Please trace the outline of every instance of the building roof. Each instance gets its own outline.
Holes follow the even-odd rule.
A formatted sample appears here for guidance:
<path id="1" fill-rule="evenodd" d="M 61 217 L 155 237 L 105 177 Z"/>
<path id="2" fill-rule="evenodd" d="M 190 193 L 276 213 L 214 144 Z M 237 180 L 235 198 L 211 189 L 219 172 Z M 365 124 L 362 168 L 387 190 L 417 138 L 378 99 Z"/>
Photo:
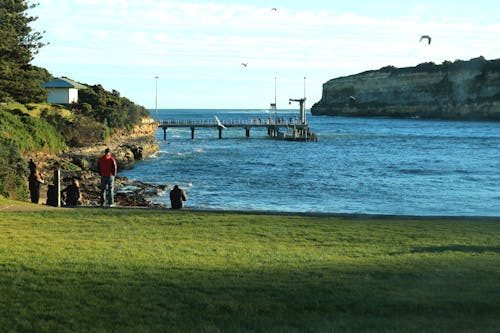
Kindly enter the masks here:
<path id="1" fill-rule="evenodd" d="M 68 88 L 83 89 L 88 88 L 84 85 L 78 83 L 68 78 L 64 77 L 61 78 L 57 78 L 43 84 L 43 87 L 48 88 Z"/>

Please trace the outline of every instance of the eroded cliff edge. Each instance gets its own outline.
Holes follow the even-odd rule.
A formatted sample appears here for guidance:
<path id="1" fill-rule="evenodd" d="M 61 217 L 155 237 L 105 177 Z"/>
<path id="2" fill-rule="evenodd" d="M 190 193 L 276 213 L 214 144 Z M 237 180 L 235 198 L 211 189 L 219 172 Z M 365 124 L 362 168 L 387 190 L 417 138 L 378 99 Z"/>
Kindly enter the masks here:
<path id="1" fill-rule="evenodd" d="M 488 60 L 481 57 L 466 61 L 445 62 L 440 65 L 429 63 L 421 64 L 415 67 L 399 68 L 388 66 L 375 71 L 369 71 L 354 75 L 333 79 L 323 84 L 322 99 L 311 107 L 312 115 L 365 116 L 410 117 L 441 119 L 494 120 L 500 120 L 500 59 Z"/>

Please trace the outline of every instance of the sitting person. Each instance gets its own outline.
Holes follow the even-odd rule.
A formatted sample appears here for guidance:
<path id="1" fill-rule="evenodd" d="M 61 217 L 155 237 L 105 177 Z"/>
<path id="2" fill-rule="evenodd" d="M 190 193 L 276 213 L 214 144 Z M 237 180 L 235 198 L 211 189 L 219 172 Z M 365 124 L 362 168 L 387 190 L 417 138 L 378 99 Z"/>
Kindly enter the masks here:
<path id="1" fill-rule="evenodd" d="M 81 199 L 81 195 L 80 190 L 79 183 L 77 179 L 73 178 L 72 183 L 65 188 L 62 192 L 65 196 L 65 200 L 66 206 L 77 206 L 79 203 Z"/>

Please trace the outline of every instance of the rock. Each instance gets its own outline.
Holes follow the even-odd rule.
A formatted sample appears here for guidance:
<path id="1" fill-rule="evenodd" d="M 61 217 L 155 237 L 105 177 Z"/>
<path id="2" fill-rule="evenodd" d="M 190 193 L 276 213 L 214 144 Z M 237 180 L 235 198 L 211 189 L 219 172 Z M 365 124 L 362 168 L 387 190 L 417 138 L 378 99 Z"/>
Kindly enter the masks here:
<path id="1" fill-rule="evenodd" d="M 324 84 L 321 100 L 311 107 L 312 115 L 367 116 L 408 117 L 450 119 L 500 120 L 500 59 L 488 61 L 481 57 L 467 61 L 444 62 L 441 66 L 430 63 L 421 64 L 415 67 L 399 68 L 388 66 L 376 71 L 370 71 L 350 76 L 333 79 Z"/>
<path id="2" fill-rule="evenodd" d="M 73 156 L 72 163 L 79 167 L 83 170 L 89 170 L 91 164 L 86 157 L 82 156 Z"/>
<path id="3" fill-rule="evenodd" d="M 136 160 L 145 159 L 154 154 L 160 149 L 154 136 L 157 128 L 156 122 L 146 119 L 130 132 L 124 131 L 116 134 L 110 140 L 91 147 L 72 148 L 58 156 L 54 156 L 50 163 L 43 163 L 43 172 L 47 175 L 52 175 L 57 167 L 61 167 L 62 183 L 62 188 L 66 187 L 74 177 L 79 180 L 82 197 L 82 205 L 95 206 L 99 205 L 100 187 L 100 177 L 97 172 L 97 159 L 103 155 L 105 149 L 109 147 L 117 162 L 118 170 L 132 168 Z M 164 189 L 160 186 L 135 181 L 131 181 L 124 177 L 115 177 L 115 201 L 118 206 L 141 206 L 156 207 L 161 205 L 152 203 L 149 199 Z M 82 170 L 75 171 L 75 166 Z"/>

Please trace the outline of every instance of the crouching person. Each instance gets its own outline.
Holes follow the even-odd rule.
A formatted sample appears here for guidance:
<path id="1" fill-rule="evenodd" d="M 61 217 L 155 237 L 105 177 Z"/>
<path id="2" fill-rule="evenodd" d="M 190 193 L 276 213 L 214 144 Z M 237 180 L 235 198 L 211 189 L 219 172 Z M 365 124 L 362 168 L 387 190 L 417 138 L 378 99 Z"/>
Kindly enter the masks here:
<path id="1" fill-rule="evenodd" d="M 71 184 L 66 187 L 62 192 L 65 196 L 65 200 L 66 206 L 76 206 L 80 203 L 81 199 L 81 195 L 79 183 L 77 179 L 72 179 L 72 180 Z"/>

